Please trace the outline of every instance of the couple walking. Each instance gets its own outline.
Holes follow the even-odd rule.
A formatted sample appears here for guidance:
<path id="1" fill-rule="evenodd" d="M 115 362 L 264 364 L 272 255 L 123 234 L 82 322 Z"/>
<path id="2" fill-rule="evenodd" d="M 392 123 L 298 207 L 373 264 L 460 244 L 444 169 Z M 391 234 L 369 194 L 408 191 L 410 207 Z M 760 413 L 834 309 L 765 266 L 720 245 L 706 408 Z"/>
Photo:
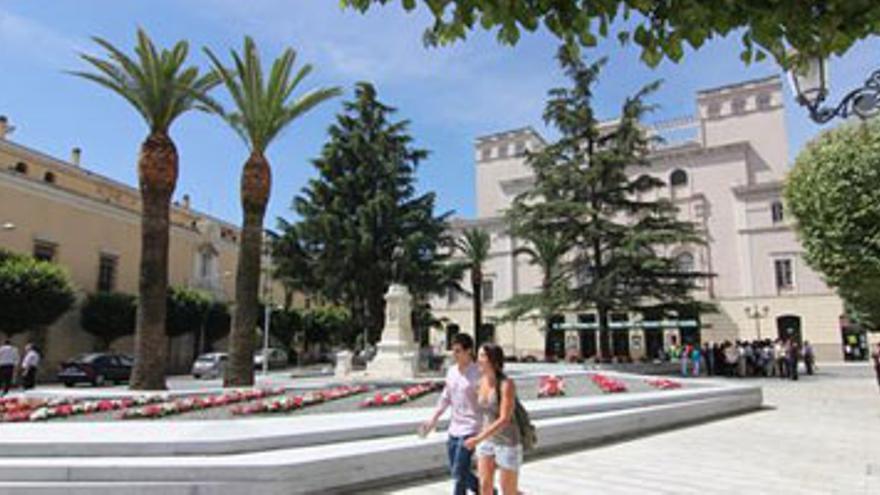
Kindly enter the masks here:
<path id="1" fill-rule="evenodd" d="M 0 348 L 0 395 L 6 395 L 14 383 L 16 367 L 19 367 L 19 352 L 17 348 L 12 345 L 11 341 L 7 339 Z M 39 353 L 34 345 L 30 343 L 25 346 L 25 352 L 20 364 L 21 379 L 21 383 L 24 390 L 34 389 L 40 357 Z"/>
<path id="2" fill-rule="evenodd" d="M 454 495 L 465 495 L 468 490 L 476 494 L 491 495 L 496 492 L 494 487 L 495 471 L 499 471 L 501 495 L 518 495 L 518 472 L 522 463 L 523 451 L 519 428 L 514 420 L 516 394 L 514 382 L 503 373 L 503 350 L 495 344 L 482 344 L 475 364 L 473 354 L 474 343 L 469 335 L 460 333 L 453 337 L 452 348 L 455 364 L 448 371 L 444 389 L 433 416 L 421 426 L 424 432 L 432 430 L 446 410 L 451 408 L 451 418 L 448 430 L 447 448 L 450 471 L 454 481 Z M 471 469 L 472 458 L 475 453 L 477 459 L 478 477 L 474 475 Z"/>

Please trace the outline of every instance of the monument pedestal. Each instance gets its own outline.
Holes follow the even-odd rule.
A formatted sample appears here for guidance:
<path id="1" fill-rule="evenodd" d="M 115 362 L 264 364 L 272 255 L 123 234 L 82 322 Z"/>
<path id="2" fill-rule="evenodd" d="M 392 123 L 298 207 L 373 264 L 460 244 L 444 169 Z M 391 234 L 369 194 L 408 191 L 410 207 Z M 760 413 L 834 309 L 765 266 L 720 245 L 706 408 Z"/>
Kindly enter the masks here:
<path id="1" fill-rule="evenodd" d="M 371 378 L 406 379 L 415 378 L 418 370 L 418 349 L 414 342 L 411 321 L 411 308 L 412 298 L 405 286 L 394 284 L 389 289 L 385 297 L 386 301 L 386 318 L 381 340 L 377 346 L 377 353 L 374 359 L 367 366 L 367 376 Z"/>

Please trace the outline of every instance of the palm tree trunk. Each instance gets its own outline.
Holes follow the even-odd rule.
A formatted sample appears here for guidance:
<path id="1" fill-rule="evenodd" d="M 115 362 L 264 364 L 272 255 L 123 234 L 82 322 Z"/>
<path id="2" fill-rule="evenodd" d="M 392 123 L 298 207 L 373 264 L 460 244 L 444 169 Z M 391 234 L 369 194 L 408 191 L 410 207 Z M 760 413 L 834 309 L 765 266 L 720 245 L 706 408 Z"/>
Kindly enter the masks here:
<path id="1" fill-rule="evenodd" d="M 481 340 L 482 334 L 481 330 L 482 324 L 482 274 L 477 270 L 472 277 L 472 290 L 474 297 L 473 315 L 474 333 L 474 339 L 478 348 L 482 344 Z"/>
<path id="2" fill-rule="evenodd" d="M 165 132 L 152 132 L 142 145 L 139 160 L 139 179 L 142 201 L 141 250 L 138 311 L 134 350 L 135 354 L 135 364 L 131 375 L 130 388 L 136 390 L 163 390 L 167 387 L 165 382 L 167 337 L 165 328 L 168 275 L 170 200 L 176 185 L 178 170 L 178 157 L 175 145 Z"/>
<path id="3" fill-rule="evenodd" d="M 243 169 L 241 180 L 241 198 L 244 215 L 236 276 L 235 305 L 230 341 L 229 365 L 225 369 L 224 386 L 251 386 L 254 382 L 253 362 L 255 329 L 258 320 L 259 292 L 261 269 L 263 222 L 271 186 L 271 174 L 269 165 L 265 157 L 257 151 L 251 153 Z"/>

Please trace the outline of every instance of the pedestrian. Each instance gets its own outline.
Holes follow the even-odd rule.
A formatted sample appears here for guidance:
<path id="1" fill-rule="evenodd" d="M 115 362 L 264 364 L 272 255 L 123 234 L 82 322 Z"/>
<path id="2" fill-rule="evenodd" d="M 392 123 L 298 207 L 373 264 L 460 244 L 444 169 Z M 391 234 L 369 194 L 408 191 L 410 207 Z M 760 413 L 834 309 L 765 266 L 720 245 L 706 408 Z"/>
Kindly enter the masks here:
<path id="1" fill-rule="evenodd" d="M 798 369 L 800 353 L 800 349 L 796 341 L 792 339 L 789 344 L 788 361 L 788 372 L 791 379 L 795 381 L 798 380 Z"/>
<path id="2" fill-rule="evenodd" d="M 727 365 L 727 377 L 733 377 L 736 372 L 737 364 L 739 357 L 738 351 L 735 345 L 727 341 L 725 344 L 726 347 L 725 352 L 725 361 Z"/>
<path id="3" fill-rule="evenodd" d="M 875 352 L 872 355 L 874 366 L 876 377 L 877 375 L 878 386 L 880 386 L 880 343 L 877 343 Z"/>
<path id="4" fill-rule="evenodd" d="M 807 375 L 814 375 L 815 357 L 813 348 L 809 341 L 805 341 L 803 351 L 803 356 L 804 362 L 806 369 Z"/>
<path id="5" fill-rule="evenodd" d="M 6 339 L 0 349 L 0 387 L 2 387 L 2 395 L 6 395 L 13 384 L 15 375 L 15 370 L 19 360 L 19 353 L 17 348 L 13 346 L 10 340 Z"/>
<path id="6" fill-rule="evenodd" d="M 692 346 L 689 344 L 683 347 L 684 348 L 680 355 L 680 360 L 681 376 L 685 378 L 688 374 L 688 365 L 691 358 Z"/>
<path id="7" fill-rule="evenodd" d="M 448 429 L 447 451 L 450 473 L 454 481 L 453 495 L 465 495 L 468 490 L 479 494 L 479 481 L 472 471 L 472 449 L 465 448 L 465 442 L 480 432 L 482 419 L 478 410 L 477 397 L 480 380 L 480 371 L 473 358 L 474 341 L 468 334 L 458 333 L 452 337 L 452 349 L 455 365 L 451 366 L 446 375 L 445 386 L 432 417 L 421 426 L 420 433 L 425 435 L 436 427 L 437 422 L 447 409 L 451 408 L 451 417 Z"/>
<path id="8" fill-rule="evenodd" d="M 711 376 L 715 374 L 714 366 L 715 354 L 713 348 L 714 344 L 710 345 L 707 341 L 704 345 L 702 354 L 706 364 L 705 368 L 708 376 Z"/>
<path id="9" fill-rule="evenodd" d="M 478 396 L 478 402 L 483 414 L 482 420 L 483 428 L 479 434 L 466 440 L 465 445 L 468 449 L 476 449 L 481 495 L 493 495 L 495 472 L 499 471 L 499 478 L 502 495 L 518 495 L 518 473 L 522 463 L 523 451 L 519 428 L 514 418 L 514 412 L 516 401 L 516 391 L 514 382 L 503 373 L 504 357 L 502 348 L 496 344 L 486 343 L 479 350 L 478 361 L 482 375 Z"/>
<path id="10" fill-rule="evenodd" d="M 788 373 L 787 372 L 786 360 L 787 352 L 787 343 L 784 343 L 781 339 L 777 339 L 774 349 L 774 351 L 776 358 L 776 374 L 781 379 L 787 378 Z"/>
<path id="11" fill-rule="evenodd" d="M 693 377 L 700 377 L 700 366 L 702 357 L 701 354 L 701 349 L 699 345 L 694 345 L 691 354 L 691 358 L 693 365 Z"/>
<path id="12" fill-rule="evenodd" d="M 25 390 L 29 390 L 35 387 L 37 373 L 40 361 L 40 355 L 34 344 L 28 343 L 25 348 L 25 353 L 21 363 L 22 387 Z"/>

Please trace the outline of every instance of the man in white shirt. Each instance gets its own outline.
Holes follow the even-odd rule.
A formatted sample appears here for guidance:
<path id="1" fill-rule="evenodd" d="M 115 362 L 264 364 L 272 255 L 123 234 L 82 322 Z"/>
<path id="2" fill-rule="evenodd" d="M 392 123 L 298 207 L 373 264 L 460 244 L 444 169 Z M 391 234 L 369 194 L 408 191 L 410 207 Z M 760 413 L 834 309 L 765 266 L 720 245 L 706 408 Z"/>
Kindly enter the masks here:
<path id="1" fill-rule="evenodd" d="M 15 368 L 19 359 L 19 353 L 16 347 L 14 347 L 8 338 L 0 348 L 0 388 L 2 388 L 2 395 L 6 395 L 12 385 L 15 374 Z"/>
<path id="2" fill-rule="evenodd" d="M 471 462 L 473 452 L 464 446 L 465 440 L 479 433 L 482 425 L 482 419 L 477 403 L 477 395 L 479 386 L 480 372 L 473 358 L 474 345 L 473 340 L 468 334 L 460 333 L 453 336 L 452 347 L 455 363 L 448 371 L 444 388 L 433 415 L 422 426 L 422 431 L 426 433 L 432 430 L 446 410 L 451 408 L 451 417 L 448 428 L 447 450 L 450 472 L 454 481 L 453 495 L 466 495 L 467 490 L 479 494 L 479 479 L 473 474 Z"/>
<path id="3" fill-rule="evenodd" d="M 24 390 L 34 389 L 37 372 L 40 360 L 40 356 L 35 347 L 32 343 L 28 343 L 25 349 L 25 354 L 21 364 L 22 374 L 22 386 Z"/>

